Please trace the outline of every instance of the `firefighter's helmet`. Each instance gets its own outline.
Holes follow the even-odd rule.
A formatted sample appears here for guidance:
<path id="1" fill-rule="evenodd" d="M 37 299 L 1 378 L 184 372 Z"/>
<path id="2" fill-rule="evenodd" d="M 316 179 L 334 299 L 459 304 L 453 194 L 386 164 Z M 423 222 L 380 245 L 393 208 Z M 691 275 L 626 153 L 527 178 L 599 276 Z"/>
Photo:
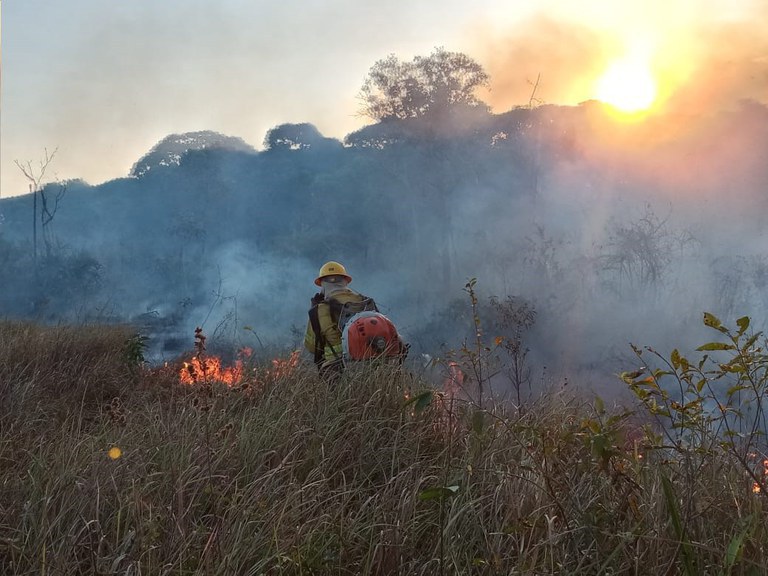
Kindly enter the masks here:
<path id="1" fill-rule="evenodd" d="M 321 281 L 324 277 L 333 276 L 341 276 L 345 278 L 348 284 L 353 279 L 348 275 L 344 265 L 334 261 L 329 261 L 320 268 L 318 275 L 314 282 L 317 286 L 321 286 Z"/>

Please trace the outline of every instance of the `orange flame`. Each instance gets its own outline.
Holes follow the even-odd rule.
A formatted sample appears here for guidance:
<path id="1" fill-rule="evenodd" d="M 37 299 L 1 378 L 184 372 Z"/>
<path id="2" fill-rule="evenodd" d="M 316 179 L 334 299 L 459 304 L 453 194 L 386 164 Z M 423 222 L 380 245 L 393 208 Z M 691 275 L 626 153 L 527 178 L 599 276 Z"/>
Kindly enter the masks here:
<path id="1" fill-rule="evenodd" d="M 220 382 L 231 386 L 237 384 L 241 381 L 243 373 L 242 361 L 238 359 L 233 367 L 222 367 L 220 358 L 213 356 L 202 359 L 196 357 L 192 358 L 190 362 L 184 362 L 179 374 L 180 381 L 185 384 L 192 384 L 204 382 Z"/>
<path id="2" fill-rule="evenodd" d="M 220 357 L 210 356 L 201 358 L 197 356 L 192 358 L 189 362 L 184 362 L 182 367 L 179 371 L 179 381 L 184 384 L 192 384 L 210 382 L 220 382 L 232 387 L 241 383 L 244 377 L 243 358 L 250 358 L 254 351 L 250 348 L 243 348 L 238 353 L 238 357 L 233 366 L 223 366 Z M 299 363 L 300 351 L 296 350 L 292 352 L 288 358 L 276 358 L 271 361 L 273 367 L 266 372 L 266 377 L 277 380 L 289 376 Z"/>
<path id="3" fill-rule="evenodd" d="M 290 375 L 298 364 L 299 360 L 299 350 L 294 350 L 287 359 L 277 358 L 272 360 L 272 369 L 269 374 L 274 379 L 280 379 Z"/>
<path id="4" fill-rule="evenodd" d="M 447 373 L 443 381 L 443 389 L 446 395 L 450 398 L 452 398 L 459 394 L 464 384 L 465 375 L 459 364 L 454 361 L 449 361 L 447 365 Z"/>
<path id="5" fill-rule="evenodd" d="M 768 459 L 764 459 L 762 463 L 763 467 L 763 475 L 764 479 L 768 479 Z M 753 482 L 752 491 L 754 493 L 761 493 L 761 487 L 758 482 Z"/>

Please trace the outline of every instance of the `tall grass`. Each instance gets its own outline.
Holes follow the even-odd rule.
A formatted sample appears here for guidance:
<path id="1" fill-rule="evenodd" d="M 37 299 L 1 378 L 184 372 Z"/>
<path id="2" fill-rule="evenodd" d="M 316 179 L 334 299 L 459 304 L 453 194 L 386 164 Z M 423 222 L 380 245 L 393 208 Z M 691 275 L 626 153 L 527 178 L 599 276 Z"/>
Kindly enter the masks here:
<path id="1" fill-rule="evenodd" d="M 693 476 L 667 453 L 648 451 L 629 414 L 555 391 L 519 414 L 487 400 L 483 408 L 445 398 L 405 372 L 382 368 L 359 371 L 330 388 L 302 364 L 288 376 L 276 378 L 263 374 L 241 387 L 179 385 L 177 366 L 138 370 L 132 360 L 132 333 L 123 327 L 51 328 L 5 323 L 0 342 L 0 574 L 236 574 L 679 574 L 761 574 L 768 565 L 764 501 L 743 471 L 713 451 Z"/>

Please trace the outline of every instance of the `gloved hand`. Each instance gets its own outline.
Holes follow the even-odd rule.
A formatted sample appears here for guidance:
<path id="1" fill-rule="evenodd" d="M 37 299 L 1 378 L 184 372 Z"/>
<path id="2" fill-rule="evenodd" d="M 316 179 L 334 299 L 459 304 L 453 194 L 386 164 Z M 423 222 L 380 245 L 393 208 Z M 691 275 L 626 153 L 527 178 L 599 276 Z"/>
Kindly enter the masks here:
<path id="1" fill-rule="evenodd" d="M 324 297 L 323 293 L 319 292 L 318 291 L 311 299 L 311 303 L 313 307 L 319 303 L 324 301 Z"/>

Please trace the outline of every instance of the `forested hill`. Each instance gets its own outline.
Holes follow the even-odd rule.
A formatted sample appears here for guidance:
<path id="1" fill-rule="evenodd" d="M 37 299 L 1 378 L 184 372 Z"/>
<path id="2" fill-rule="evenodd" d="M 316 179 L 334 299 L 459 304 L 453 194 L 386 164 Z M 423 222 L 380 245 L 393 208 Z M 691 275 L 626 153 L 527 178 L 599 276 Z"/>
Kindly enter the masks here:
<path id="1" fill-rule="evenodd" d="M 259 152 L 238 137 L 208 132 L 169 136 L 136 162 L 130 175 L 93 187 L 81 181 L 50 184 L 38 195 L 34 227 L 32 194 L 0 200 L 0 310 L 1 316 L 49 321 L 130 320 L 191 340 L 191 328 L 202 323 L 221 337 L 240 339 L 245 325 L 261 344 L 296 344 L 304 327 L 315 272 L 326 259 L 343 261 L 354 278 L 353 287 L 375 297 L 421 351 L 456 345 L 471 329 L 463 286 L 475 277 L 490 329 L 503 330 L 492 303 L 524 302 L 538 313 L 528 338 L 539 361 L 592 367 L 632 340 L 664 339 L 671 318 L 680 331 L 704 310 L 766 318 L 768 265 L 764 220 L 768 187 L 768 108 L 750 101 L 706 117 L 659 115 L 624 123 L 596 101 L 572 107 L 547 105 L 493 114 L 484 106 L 458 104 L 431 116 L 382 119 L 340 140 L 324 137 L 312 124 L 284 124 L 269 131 Z"/>

